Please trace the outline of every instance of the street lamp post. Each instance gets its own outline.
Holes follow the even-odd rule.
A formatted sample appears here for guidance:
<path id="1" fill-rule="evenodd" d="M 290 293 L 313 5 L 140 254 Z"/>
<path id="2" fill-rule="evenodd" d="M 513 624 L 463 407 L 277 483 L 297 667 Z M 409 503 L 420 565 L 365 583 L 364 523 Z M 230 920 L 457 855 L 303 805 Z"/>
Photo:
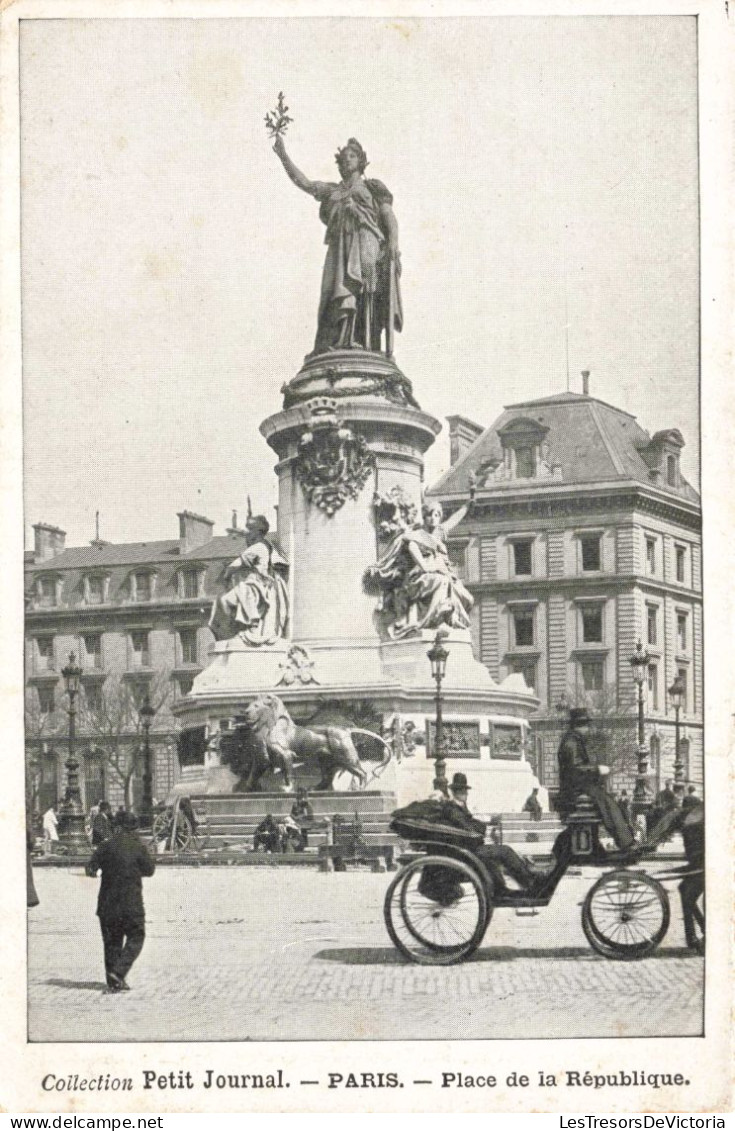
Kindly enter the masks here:
<path id="1" fill-rule="evenodd" d="M 680 727 L 680 713 L 685 697 L 685 685 L 681 676 L 677 675 L 668 691 L 675 713 L 675 750 L 674 773 L 674 791 L 679 795 L 683 794 L 685 786 L 684 768 L 681 756 Z"/>
<path id="2" fill-rule="evenodd" d="M 76 718 L 76 697 L 79 691 L 82 670 L 75 662 L 75 655 L 72 651 L 69 656 L 69 663 L 61 671 L 69 701 L 68 711 L 69 719 L 68 746 L 68 758 L 66 762 L 67 781 L 64 799 L 61 806 L 59 829 L 59 837 L 62 844 L 74 850 L 85 852 L 89 849 L 89 843 L 85 831 L 85 815 L 79 785 L 79 764 L 75 752 L 76 736 L 75 722 Z"/>
<path id="3" fill-rule="evenodd" d="M 445 745 L 444 736 L 442 683 L 445 676 L 448 652 L 443 643 L 446 632 L 440 629 L 437 633 L 433 644 L 427 655 L 430 661 L 432 674 L 436 684 L 435 701 L 435 726 L 434 749 L 435 769 L 434 788 L 441 791 L 444 795 L 448 797 L 448 784 L 446 774 Z"/>
<path id="4" fill-rule="evenodd" d="M 153 804 L 152 785 L 153 778 L 151 760 L 150 733 L 153 718 L 156 713 L 150 702 L 149 695 L 146 694 L 145 699 L 139 710 L 139 714 L 144 736 L 143 755 L 144 759 L 143 784 L 140 819 L 142 826 L 147 828 L 151 825 Z"/>
<path id="5" fill-rule="evenodd" d="M 630 659 L 634 680 L 637 686 L 638 732 L 637 756 L 638 760 L 636 781 L 633 799 L 633 812 L 637 815 L 641 813 L 645 814 L 650 807 L 651 801 L 648 779 L 649 766 L 648 761 L 648 750 L 645 742 L 644 705 L 643 688 L 649 664 L 650 657 L 639 640 L 634 654 Z"/>

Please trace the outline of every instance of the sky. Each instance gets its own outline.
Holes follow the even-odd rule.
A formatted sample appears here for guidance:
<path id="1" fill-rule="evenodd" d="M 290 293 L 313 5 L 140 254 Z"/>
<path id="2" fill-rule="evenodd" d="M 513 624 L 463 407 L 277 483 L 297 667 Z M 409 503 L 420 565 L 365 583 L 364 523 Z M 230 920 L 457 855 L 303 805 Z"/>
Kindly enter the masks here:
<path id="1" fill-rule="evenodd" d="M 681 469 L 698 486 L 698 254 L 696 24 L 692 17 L 580 17 L 381 19 L 25 20 L 21 34 L 22 309 L 26 538 L 32 546 L 32 523 L 47 521 L 67 531 L 67 546 L 91 540 L 98 510 L 102 539 L 141 541 L 178 536 L 177 511 L 187 508 L 211 518 L 220 534 L 251 496 L 255 510 L 270 514 L 277 499 L 275 456 L 257 431 L 261 420 L 281 409 L 281 391 L 313 346 L 324 245 L 317 203 L 290 183 L 270 147 L 262 119 L 283 89 L 294 121 L 285 139 L 291 158 L 311 179 L 337 180 L 334 150 L 355 135 L 369 153 L 369 173 L 391 189 L 400 230 L 404 331 L 396 339 L 396 358 L 423 408 L 441 419 L 456 412 L 489 426 L 507 404 L 581 387 L 580 370 L 591 370 L 591 394 L 633 413 L 648 431 L 677 426 L 686 438 Z M 432 483 L 449 464 L 446 429 L 426 458 L 426 479 Z"/>

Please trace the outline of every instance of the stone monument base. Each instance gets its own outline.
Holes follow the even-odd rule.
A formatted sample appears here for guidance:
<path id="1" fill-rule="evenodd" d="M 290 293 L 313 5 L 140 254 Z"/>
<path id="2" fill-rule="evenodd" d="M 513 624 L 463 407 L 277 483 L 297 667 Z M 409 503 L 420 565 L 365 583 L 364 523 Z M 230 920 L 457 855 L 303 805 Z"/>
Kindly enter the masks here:
<path id="1" fill-rule="evenodd" d="M 282 700 L 295 721 L 305 726 L 338 725 L 351 730 L 368 778 L 366 789 L 391 793 L 399 806 L 430 795 L 434 778 L 436 694 L 427 654 L 436 636 L 432 631 L 401 640 L 328 640 L 285 642 L 255 650 L 236 639 L 214 644 L 209 665 L 196 679 L 191 693 L 178 709 L 185 727 L 204 727 L 208 733 L 235 726 L 257 694 L 274 694 Z M 537 781 L 527 759 L 528 729 L 526 721 L 538 702 L 519 674 L 510 676 L 499 685 L 473 656 L 469 632 L 452 629 L 445 641 L 449 656 L 442 692 L 447 777 L 460 770 L 470 778 L 472 809 L 479 813 L 519 811 Z M 237 788 L 237 780 L 228 768 L 213 763 L 199 769 L 199 787 L 191 792 L 220 793 Z M 319 768 L 306 763 L 295 767 L 295 783 L 311 789 L 319 779 Z M 351 792 L 355 780 L 346 772 L 338 772 L 333 783 L 336 793 Z M 270 773 L 262 779 L 263 788 L 277 790 L 283 786 L 280 775 Z M 381 766 L 388 743 L 393 755 L 386 766 Z M 381 736 L 382 742 L 365 735 L 365 730 Z"/>

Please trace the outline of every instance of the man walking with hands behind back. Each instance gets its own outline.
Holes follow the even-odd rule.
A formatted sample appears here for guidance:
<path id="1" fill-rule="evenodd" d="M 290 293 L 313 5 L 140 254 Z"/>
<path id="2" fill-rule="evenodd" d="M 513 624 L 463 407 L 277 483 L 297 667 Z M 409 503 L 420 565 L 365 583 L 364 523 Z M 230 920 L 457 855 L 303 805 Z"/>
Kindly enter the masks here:
<path id="1" fill-rule="evenodd" d="M 119 828 L 95 850 L 87 868 L 87 874 L 93 878 L 101 869 L 101 881 L 97 909 L 104 946 L 104 956 L 108 993 L 116 993 L 130 988 L 126 981 L 126 975 L 141 952 L 145 938 L 145 914 L 142 895 L 142 877 L 154 875 L 155 863 L 137 834 L 138 820 L 134 813 L 125 813 Z"/>

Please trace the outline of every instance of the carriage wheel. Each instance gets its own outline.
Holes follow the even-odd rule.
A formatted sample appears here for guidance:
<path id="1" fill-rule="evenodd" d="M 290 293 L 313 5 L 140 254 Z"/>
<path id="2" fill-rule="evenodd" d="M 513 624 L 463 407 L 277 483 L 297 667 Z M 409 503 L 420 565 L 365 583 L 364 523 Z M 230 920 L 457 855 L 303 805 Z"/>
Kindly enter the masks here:
<path id="1" fill-rule="evenodd" d="M 384 905 L 384 919 L 391 939 L 400 952 L 413 962 L 430 965 L 449 965 L 465 959 L 475 951 L 481 942 L 490 919 L 491 909 L 480 877 L 470 866 L 462 861 L 442 856 L 426 856 L 409 864 L 393 879 L 386 894 Z M 439 888 L 436 884 L 437 868 L 443 881 Z"/>
<path id="2" fill-rule="evenodd" d="M 167 841 L 170 835 L 171 827 L 171 817 L 170 813 L 162 812 L 155 817 L 152 825 L 151 842 L 154 848 L 162 841 Z"/>
<path id="3" fill-rule="evenodd" d="M 605 957 L 626 960 L 638 959 L 652 954 L 665 936 L 670 920 L 670 905 L 665 889 L 658 881 L 643 873 L 618 870 L 602 876 L 590 890 L 583 905 L 582 924 L 586 937 L 592 948 Z"/>
<path id="4" fill-rule="evenodd" d="M 180 813 L 178 819 L 176 827 L 175 842 L 173 846 L 174 851 L 182 851 L 192 846 L 194 839 L 193 829 L 189 820 L 186 816 Z"/>

